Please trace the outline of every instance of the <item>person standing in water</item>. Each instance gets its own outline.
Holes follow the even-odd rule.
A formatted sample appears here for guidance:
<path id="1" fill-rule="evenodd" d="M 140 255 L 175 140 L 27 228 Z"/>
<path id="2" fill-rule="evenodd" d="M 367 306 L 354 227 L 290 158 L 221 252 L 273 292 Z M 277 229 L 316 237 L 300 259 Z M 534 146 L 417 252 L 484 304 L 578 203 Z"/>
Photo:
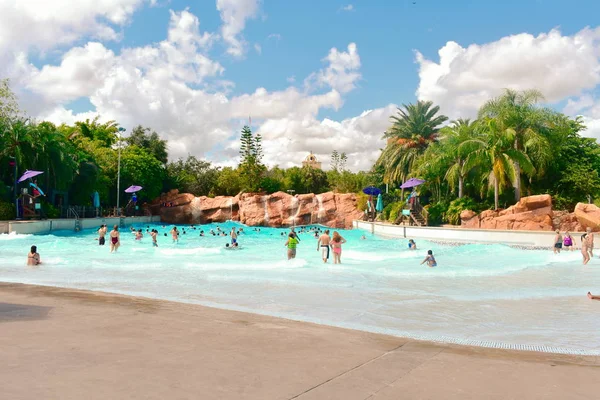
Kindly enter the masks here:
<path id="1" fill-rule="evenodd" d="M 150 234 L 150 235 L 152 239 L 152 243 L 153 247 L 158 247 L 157 242 L 157 237 L 158 231 L 157 231 L 154 229 L 153 228 Z"/>
<path id="2" fill-rule="evenodd" d="M 237 244 L 237 239 L 238 235 L 234 226 L 231 230 L 230 236 L 231 238 L 231 243 L 233 246 L 236 242 Z"/>
<path id="3" fill-rule="evenodd" d="M 334 254 L 333 253 L 334 260 L 334 264 L 341 264 L 342 244 L 346 243 L 346 241 L 336 230 L 333 234 L 333 237 L 331 241 L 331 247 Z"/>
<path id="4" fill-rule="evenodd" d="M 37 248 L 35 245 L 30 247 L 30 252 L 28 255 L 27 265 L 34 266 L 41 264 L 41 259 L 39 253 L 37 253 Z"/>
<path id="5" fill-rule="evenodd" d="M 568 250 L 573 251 L 574 249 L 574 238 L 570 235 L 569 231 L 566 231 L 563 241 L 563 246 Z"/>
<path id="6" fill-rule="evenodd" d="M 581 247 L 581 251 L 583 258 L 583 265 L 585 265 L 590 261 L 590 257 L 589 252 L 587 247 L 588 243 L 587 237 L 587 233 L 584 233 L 581 237 L 581 243 L 582 243 Z"/>
<path id="7" fill-rule="evenodd" d="M 588 227 L 586 230 L 587 237 L 586 235 L 587 241 L 587 248 L 589 253 L 590 259 L 593 257 L 594 241 L 594 234 L 592 233 L 592 229 Z"/>
<path id="8" fill-rule="evenodd" d="M 179 232 L 176 226 L 170 231 L 170 232 L 172 236 L 173 242 L 173 243 L 177 242 L 178 244 Z"/>
<path id="9" fill-rule="evenodd" d="M 323 234 L 318 238 L 317 247 L 317 251 L 321 250 L 322 258 L 324 263 L 328 263 L 327 262 L 329 258 L 330 242 L 329 230 L 325 230 Z"/>
<path id="10" fill-rule="evenodd" d="M 556 234 L 554 238 L 554 243 L 553 250 L 554 254 L 559 254 L 562 248 L 563 242 L 563 238 L 558 229 L 554 232 L 556 232 Z"/>
<path id="11" fill-rule="evenodd" d="M 288 260 L 294 259 L 296 256 L 296 251 L 297 245 L 299 242 L 294 233 L 290 232 L 288 236 L 288 240 L 286 241 L 285 246 L 288 248 L 287 253 Z"/>
<path id="12" fill-rule="evenodd" d="M 98 242 L 101 246 L 105 245 L 105 236 L 107 232 L 107 228 L 106 225 L 102 224 L 98 231 Z"/>
<path id="13" fill-rule="evenodd" d="M 110 243 L 110 252 L 117 251 L 119 246 L 120 246 L 120 234 L 118 230 L 118 225 L 114 225 L 113 229 L 109 234 L 111 242 Z"/>
<path id="14" fill-rule="evenodd" d="M 427 263 L 429 267 L 436 267 L 437 265 L 437 263 L 433 254 L 432 250 L 428 250 L 427 255 L 423 261 L 422 260 L 421 265 L 425 263 Z"/>

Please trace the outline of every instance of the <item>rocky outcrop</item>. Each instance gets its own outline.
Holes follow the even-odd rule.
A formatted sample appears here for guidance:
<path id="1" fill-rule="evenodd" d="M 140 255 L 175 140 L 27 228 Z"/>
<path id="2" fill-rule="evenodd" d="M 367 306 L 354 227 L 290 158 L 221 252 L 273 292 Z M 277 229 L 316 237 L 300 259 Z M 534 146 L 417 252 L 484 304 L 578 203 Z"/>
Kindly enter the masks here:
<path id="1" fill-rule="evenodd" d="M 600 209 L 592 204 L 578 203 L 573 214 L 566 211 L 552 211 L 552 200 L 550 195 L 537 195 L 522 198 L 517 204 L 504 210 L 486 210 L 479 214 L 467 209 L 461 212 L 461 227 L 468 228 L 515 230 L 535 230 L 550 231 L 556 229 L 573 232 L 583 231 L 589 227 L 595 231 L 600 230 Z"/>
<path id="2" fill-rule="evenodd" d="M 590 228 L 595 231 L 598 231 L 600 228 L 600 208 L 593 204 L 578 203 L 575 208 L 574 212 L 575 216 L 580 224 L 584 228 Z"/>
<path id="3" fill-rule="evenodd" d="M 351 228 L 353 219 L 361 219 L 364 213 L 357 208 L 357 197 L 353 194 L 341 194 L 330 192 L 319 194 L 302 194 L 293 196 L 283 192 L 277 192 L 270 195 L 266 195 L 247 193 L 233 197 L 223 196 L 212 198 L 204 196 L 196 197 L 187 193 L 181 194 L 174 190 L 161 196 L 150 205 L 153 214 L 161 215 L 163 221 L 169 223 L 176 223 L 199 224 L 231 220 L 238 221 L 250 226 L 269 226 L 276 227 L 311 224 L 317 223 L 338 228 Z"/>

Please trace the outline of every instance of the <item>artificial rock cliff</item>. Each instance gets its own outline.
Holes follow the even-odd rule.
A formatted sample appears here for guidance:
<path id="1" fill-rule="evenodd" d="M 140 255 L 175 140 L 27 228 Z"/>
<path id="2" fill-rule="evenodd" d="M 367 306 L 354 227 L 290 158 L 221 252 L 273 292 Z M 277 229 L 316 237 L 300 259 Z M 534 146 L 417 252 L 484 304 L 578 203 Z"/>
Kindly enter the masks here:
<path id="1" fill-rule="evenodd" d="M 461 214 L 461 227 L 470 228 L 516 230 L 536 230 L 549 231 L 557 229 L 572 232 L 583 231 L 588 227 L 595 231 L 600 231 L 600 208 L 592 204 L 578 203 L 573 213 L 565 211 L 553 211 L 552 206 L 552 200 L 550 195 L 545 194 L 526 197 L 522 198 L 518 203 L 504 210 L 486 210 L 479 214 L 469 210 L 464 210 Z"/>
<path id="2" fill-rule="evenodd" d="M 250 226 L 266 226 L 277 227 L 312 224 L 321 224 L 335 228 L 352 228 L 352 220 L 362 218 L 363 212 L 358 209 L 356 194 L 341 194 L 330 192 L 319 194 L 302 194 L 293 196 L 283 192 L 278 192 L 268 195 L 245 193 L 234 197 L 220 196 L 212 198 L 204 196 L 197 197 L 188 193 L 183 193 L 173 190 L 156 199 L 149 206 L 153 214 L 161 216 L 163 222 L 178 224 L 201 224 L 215 222 L 223 222 L 229 220 L 237 221 Z"/>

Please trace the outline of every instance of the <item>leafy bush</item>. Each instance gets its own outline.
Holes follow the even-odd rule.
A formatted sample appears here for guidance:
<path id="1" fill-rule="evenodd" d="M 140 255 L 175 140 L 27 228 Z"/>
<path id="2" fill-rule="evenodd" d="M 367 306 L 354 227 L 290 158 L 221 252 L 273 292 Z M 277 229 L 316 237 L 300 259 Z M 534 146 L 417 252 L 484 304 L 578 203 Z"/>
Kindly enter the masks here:
<path id="1" fill-rule="evenodd" d="M 395 203 L 391 203 L 388 219 L 389 222 L 395 222 L 402 213 L 402 209 L 404 208 L 405 202 L 397 202 Z"/>
<path id="2" fill-rule="evenodd" d="M 44 213 L 46 217 L 47 218 L 52 219 L 61 217 L 60 216 L 60 211 L 55 207 L 52 204 L 44 203 L 42 207 L 43 207 Z"/>
<path id="3" fill-rule="evenodd" d="M 447 202 L 437 202 L 439 203 L 434 203 L 427 206 L 425 208 L 428 212 L 428 225 L 438 225 L 442 224 L 443 220 L 443 216 L 446 212 L 449 206 Z"/>
<path id="4" fill-rule="evenodd" d="M 552 198 L 552 208 L 555 210 L 566 210 L 571 212 L 574 210 L 575 206 L 577 203 L 577 201 L 570 198 L 564 197 L 560 195 L 553 195 Z"/>
<path id="5" fill-rule="evenodd" d="M 0 202 L 0 220 L 11 220 L 15 218 L 16 212 L 14 204 L 7 202 Z"/>
<path id="6" fill-rule="evenodd" d="M 479 205 L 472 199 L 468 197 L 464 197 L 457 199 L 453 200 L 449 205 L 446 211 L 443 215 L 443 220 L 453 225 L 459 225 L 461 221 L 460 220 L 460 213 L 464 210 L 471 210 L 478 211 Z"/>

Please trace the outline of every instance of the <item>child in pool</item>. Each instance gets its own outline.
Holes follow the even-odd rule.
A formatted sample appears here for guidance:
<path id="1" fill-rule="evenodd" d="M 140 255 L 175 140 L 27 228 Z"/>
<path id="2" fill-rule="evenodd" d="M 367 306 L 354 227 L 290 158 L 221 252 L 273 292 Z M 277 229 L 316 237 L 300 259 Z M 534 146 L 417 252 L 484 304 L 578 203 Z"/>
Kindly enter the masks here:
<path id="1" fill-rule="evenodd" d="M 29 265 L 33 266 L 41 264 L 41 259 L 39 253 L 37 253 L 37 247 L 34 245 L 35 246 L 31 246 L 30 252 L 28 255 L 27 265 Z"/>
<path id="2" fill-rule="evenodd" d="M 437 263 L 433 254 L 432 250 L 428 250 L 427 255 L 423 261 L 422 260 L 421 265 L 425 263 L 427 263 L 429 267 L 436 267 L 437 265 Z"/>
<path id="3" fill-rule="evenodd" d="M 417 248 L 415 241 L 412 239 L 410 239 L 408 243 L 408 246 L 409 250 L 416 250 Z"/>

